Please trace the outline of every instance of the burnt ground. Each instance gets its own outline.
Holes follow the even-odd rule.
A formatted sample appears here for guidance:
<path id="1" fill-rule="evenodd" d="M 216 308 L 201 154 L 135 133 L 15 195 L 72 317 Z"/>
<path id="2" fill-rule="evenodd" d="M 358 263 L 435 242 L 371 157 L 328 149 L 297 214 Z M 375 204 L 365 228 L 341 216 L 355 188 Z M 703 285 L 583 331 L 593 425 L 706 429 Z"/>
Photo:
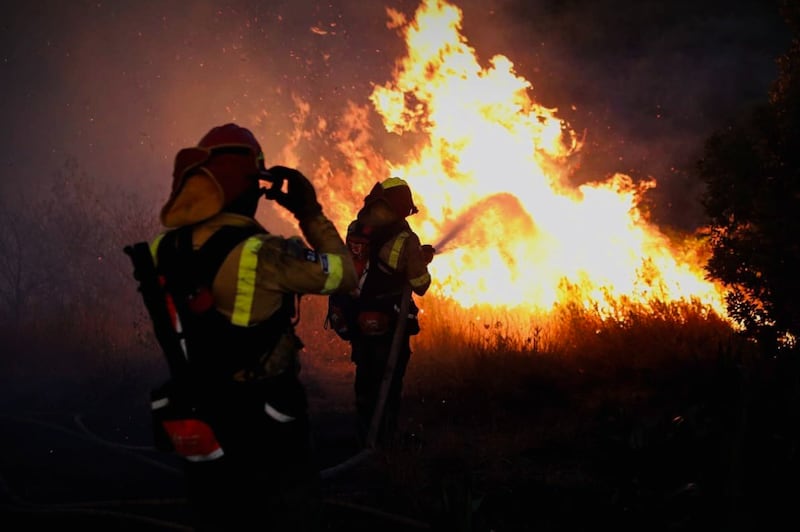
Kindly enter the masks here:
<path id="1" fill-rule="evenodd" d="M 120 415 L 101 410 L 82 412 L 61 411 L 3 412 L 0 417 L 0 527 L 4 532 L 47 529 L 53 526 L 75 526 L 77 530 L 153 531 L 158 530 L 191 530 L 179 459 L 152 449 L 150 444 L 149 421 L 140 410 Z M 369 463 L 374 457 L 359 457 L 355 442 L 350 433 L 350 417 L 346 414 L 333 412 L 317 414 L 317 439 L 320 450 L 319 463 L 325 477 L 326 531 L 399 530 L 427 528 L 427 524 L 417 522 L 411 517 L 393 514 L 375 506 L 376 484 L 380 482 L 377 472 Z"/>
<path id="2" fill-rule="evenodd" d="M 328 367 L 310 367 L 307 379 L 320 467 L 324 474 L 326 530 L 333 532 L 388 531 L 495 532 L 612 530 L 621 531 L 790 530 L 798 497 L 796 436 L 798 431 L 792 397 L 772 394 L 769 382 L 742 407 L 739 389 L 711 375 L 694 375 L 704 393 L 684 399 L 685 374 L 651 384 L 652 394 L 641 399 L 615 401 L 606 382 L 598 400 L 598 390 L 576 380 L 565 390 L 538 381 L 515 393 L 515 404 L 492 404 L 493 415 L 485 420 L 469 404 L 415 395 L 412 385 L 405 406 L 405 429 L 396 447 L 362 456 L 355 442 L 350 405 L 351 368 L 339 362 Z M 152 449 L 145 387 L 135 392 L 73 401 L 66 392 L 37 386 L 37 395 L 4 395 L 0 411 L 0 529 L 10 532 L 68 526 L 81 530 L 128 531 L 190 530 L 179 460 Z M 351 457 L 363 456 L 349 467 Z"/>
<path id="3" fill-rule="evenodd" d="M 154 450 L 147 399 L 152 378 L 129 384 L 127 389 L 92 390 L 93 384 L 55 380 L 36 382 L 0 377 L 0 530 L 7 532 L 48 529 L 56 526 L 73 527 L 78 530 L 128 531 L 191 530 L 180 458 Z M 393 495 L 387 492 L 379 457 L 372 453 L 362 453 L 356 441 L 350 403 L 352 377 L 350 364 L 337 363 L 335 368 L 328 368 L 324 383 L 309 377 L 308 388 L 319 467 L 324 478 L 325 530 L 354 532 L 378 530 L 393 531 L 429 529 L 430 525 L 409 515 L 387 511 L 382 502 Z"/>

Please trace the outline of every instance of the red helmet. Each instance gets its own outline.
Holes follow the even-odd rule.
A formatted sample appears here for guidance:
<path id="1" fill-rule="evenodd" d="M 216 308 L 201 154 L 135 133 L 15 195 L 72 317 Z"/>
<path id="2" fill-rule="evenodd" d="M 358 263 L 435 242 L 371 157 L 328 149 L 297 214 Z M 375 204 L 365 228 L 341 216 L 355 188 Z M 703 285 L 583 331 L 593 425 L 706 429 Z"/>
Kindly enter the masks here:
<path id="1" fill-rule="evenodd" d="M 264 156 L 260 145 L 251 131 L 232 123 L 213 128 L 201 138 L 197 146 L 180 150 L 175 157 L 171 195 L 161 212 L 161 222 L 169 228 L 199 222 L 218 213 L 248 190 L 257 189 L 264 170 Z"/>
<path id="2" fill-rule="evenodd" d="M 263 156 L 261 147 L 251 131 L 233 123 L 230 123 L 212 128 L 199 142 L 197 146 L 211 149 L 215 149 L 229 147 L 245 147 L 251 149 L 254 154 Z"/>

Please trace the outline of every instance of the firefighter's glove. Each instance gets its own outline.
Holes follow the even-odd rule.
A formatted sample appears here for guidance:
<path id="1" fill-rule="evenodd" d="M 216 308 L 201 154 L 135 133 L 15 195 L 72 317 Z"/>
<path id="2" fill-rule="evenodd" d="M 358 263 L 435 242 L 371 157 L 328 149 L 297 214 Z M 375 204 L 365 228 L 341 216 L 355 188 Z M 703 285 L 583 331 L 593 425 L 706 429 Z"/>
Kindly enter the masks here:
<path id="1" fill-rule="evenodd" d="M 265 192 L 265 198 L 274 200 L 280 205 L 292 213 L 299 220 L 307 219 L 322 212 L 322 208 L 317 199 L 315 190 L 311 182 L 298 170 L 282 166 L 273 166 L 267 170 L 275 180 L 286 181 L 286 192 L 270 189 Z"/>
<path id="2" fill-rule="evenodd" d="M 432 261 L 435 254 L 435 249 L 432 245 L 426 244 L 421 246 L 421 252 L 424 262 L 428 264 Z"/>

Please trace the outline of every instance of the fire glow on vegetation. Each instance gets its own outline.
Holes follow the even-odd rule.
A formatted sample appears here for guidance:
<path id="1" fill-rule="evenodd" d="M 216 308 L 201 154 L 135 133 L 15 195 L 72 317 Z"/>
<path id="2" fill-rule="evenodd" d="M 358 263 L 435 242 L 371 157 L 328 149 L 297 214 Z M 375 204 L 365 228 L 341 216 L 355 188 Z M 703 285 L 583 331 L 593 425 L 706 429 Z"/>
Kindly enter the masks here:
<path id="1" fill-rule="evenodd" d="M 434 278 L 431 292 L 467 307 L 484 304 L 544 312 L 567 300 L 602 310 L 617 306 L 621 300 L 641 304 L 656 300 L 662 302 L 698 301 L 724 317 L 723 291 L 704 279 L 705 256 L 701 239 L 693 237 L 669 237 L 651 223 L 639 206 L 643 195 L 655 182 L 634 183 L 628 176 L 620 174 L 577 187 L 568 184 L 570 165 L 582 147 L 580 140 L 555 113 L 531 100 L 531 83 L 516 74 L 511 60 L 499 54 L 483 68 L 461 32 L 461 10 L 442 0 L 424 0 L 411 21 L 395 10 L 388 10 L 390 28 L 404 36 L 408 54 L 397 62 L 392 80 L 374 88 L 370 99 L 388 132 L 423 139 L 403 163 L 382 162 L 387 175 L 401 176 L 411 184 L 420 213 L 409 219 L 424 243 L 434 244 L 439 252 L 430 267 Z M 366 174 L 364 192 L 375 182 L 375 152 L 351 133 L 342 133 L 340 147 L 360 177 Z M 344 228 L 351 214 L 344 215 L 336 221 Z"/>

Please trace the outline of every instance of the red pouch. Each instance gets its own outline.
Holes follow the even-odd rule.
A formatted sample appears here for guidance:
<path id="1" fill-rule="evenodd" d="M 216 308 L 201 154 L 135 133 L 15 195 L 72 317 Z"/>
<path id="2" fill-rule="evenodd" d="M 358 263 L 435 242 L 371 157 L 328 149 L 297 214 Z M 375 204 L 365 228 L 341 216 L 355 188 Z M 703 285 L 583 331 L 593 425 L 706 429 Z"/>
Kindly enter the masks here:
<path id="1" fill-rule="evenodd" d="M 358 323 L 361 333 L 368 336 L 375 335 L 382 335 L 389 331 L 389 317 L 386 313 L 377 311 L 364 311 L 359 313 L 358 318 Z"/>
<path id="2" fill-rule="evenodd" d="M 204 421 L 198 419 L 196 409 L 187 401 L 185 392 L 181 393 L 182 388 L 171 381 L 151 392 L 151 416 L 153 425 L 155 445 L 157 449 L 167 452 L 173 452 L 188 460 L 197 462 L 214 460 L 223 456 L 223 450 L 217 440 L 212 428 Z"/>
<path id="3" fill-rule="evenodd" d="M 169 437 L 176 452 L 188 460 L 197 462 L 214 460 L 221 457 L 224 453 L 211 428 L 207 423 L 197 419 L 177 419 L 161 421 L 163 426 Z"/>

